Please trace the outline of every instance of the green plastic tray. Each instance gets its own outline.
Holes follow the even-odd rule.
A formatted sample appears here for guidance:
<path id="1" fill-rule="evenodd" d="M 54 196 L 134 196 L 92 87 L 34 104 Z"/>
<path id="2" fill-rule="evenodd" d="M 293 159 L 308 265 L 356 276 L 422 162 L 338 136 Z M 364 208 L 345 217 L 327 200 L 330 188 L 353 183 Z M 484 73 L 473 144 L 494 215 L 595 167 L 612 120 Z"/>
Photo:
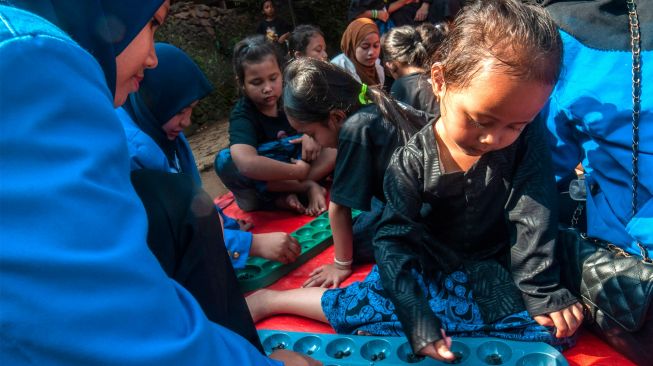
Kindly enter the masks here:
<path id="1" fill-rule="evenodd" d="M 243 292 L 251 291 L 268 286 L 317 255 L 333 243 L 333 239 L 327 211 L 300 228 L 290 234 L 297 239 L 301 248 L 301 253 L 295 262 L 289 264 L 285 264 L 259 257 L 249 257 L 244 268 L 236 270 L 236 275 L 238 279 L 240 287 Z M 353 219 L 361 213 L 357 210 L 351 210 Z"/>

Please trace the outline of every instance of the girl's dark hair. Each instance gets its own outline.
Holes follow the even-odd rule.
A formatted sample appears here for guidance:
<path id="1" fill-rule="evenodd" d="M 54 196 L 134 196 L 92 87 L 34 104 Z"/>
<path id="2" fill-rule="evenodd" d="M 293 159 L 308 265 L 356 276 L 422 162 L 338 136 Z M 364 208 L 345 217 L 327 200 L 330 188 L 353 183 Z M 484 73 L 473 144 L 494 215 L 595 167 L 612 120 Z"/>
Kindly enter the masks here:
<path id="1" fill-rule="evenodd" d="M 324 38 L 324 34 L 317 26 L 311 25 L 300 25 L 296 27 L 288 38 L 288 51 L 290 58 L 294 57 L 294 53 L 297 51 L 305 54 L 307 47 L 311 40 L 314 36 L 319 35 Z"/>
<path id="2" fill-rule="evenodd" d="M 362 88 L 362 84 L 346 71 L 331 63 L 311 58 L 304 57 L 294 60 L 287 66 L 284 77 L 284 88 L 283 99 L 286 114 L 302 123 L 326 123 L 332 110 L 338 109 L 344 111 L 347 116 L 361 108 L 360 96 Z M 423 126 L 409 119 L 396 101 L 381 90 L 375 87 L 369 87 L 363 97 L 377 105 L 385 120 L 393 124 L 401 131 L 412 135 Z"/>
<path id="3" fill-rule="evenodd" d="M 244 64 L 249 63 L 258 63 L 268 56 L 273 55 L 281 71 L 283 71 L 284 62 L 283 57 L 278 47 L 271 42 L 268 42 L 264 35 L 257 35 L 248 37 L 240 41 L 235 45 L 233 55 L 233 65 L 234 73 L 236 76 L 238 85 L 242 87 L 244 82 Z"/>
<path id="4" fill-rule="evenodd" d="M 466 5 L 456 18 L 451 31 L 433 57 L 431 62 L 441 62 L 444 70 L 444 80 L 447 85 L 458 87 L 466 87 L 473 78 L 482 68 L 484 61 L 493 61 L 493 67 L 517 77 L 549 84 L 555 84 L 560 74 L 562 54 L 562 44 L 556 25 L 545 10 L 541 6 L 521 2 L 517 0 L 477 0 Z"/>
<path id="5" fill-rule="evenodd" d="M 447 26 L 435 26 L 429 23 L 425 23 L 416 27 L 408 26 L 409 25 L 393 28 L 384 36 L 383 43 L 383 49 L 384 61 L 395 61 L 403 64 L 430 69 L 430 64 L 429 60 L 437 48 L 445 38 L 447 30 Z"/>

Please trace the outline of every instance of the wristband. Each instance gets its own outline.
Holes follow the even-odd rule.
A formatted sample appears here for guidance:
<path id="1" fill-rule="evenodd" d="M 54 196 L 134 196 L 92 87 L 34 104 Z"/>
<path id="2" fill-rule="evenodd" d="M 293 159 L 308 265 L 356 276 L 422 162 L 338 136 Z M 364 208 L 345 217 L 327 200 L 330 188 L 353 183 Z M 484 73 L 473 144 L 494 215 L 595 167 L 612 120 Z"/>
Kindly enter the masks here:
<path id="1" fill-rule="evenodd" d="M 376 19 L 378 16 L 378 10 L 371 10 L 372 14 L 372 19 Z"/>
<path id="2" fill-rule="evenodd" d="M 336 268 L 345 270 L 347 269 L 351 269 L 352 263 L 353 265 L 353 260 L 345 261 L 341 261 L 334 257 L 334 264 Z"/>

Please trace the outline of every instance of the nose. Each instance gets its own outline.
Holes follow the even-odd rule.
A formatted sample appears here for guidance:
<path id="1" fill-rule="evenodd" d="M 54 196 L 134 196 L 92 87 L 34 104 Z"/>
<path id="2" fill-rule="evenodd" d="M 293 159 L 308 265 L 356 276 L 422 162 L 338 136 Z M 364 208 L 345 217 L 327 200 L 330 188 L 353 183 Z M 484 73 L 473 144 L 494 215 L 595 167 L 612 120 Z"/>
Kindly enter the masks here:
<path id="1" fill-rule="evenodd" d="M 321 52 L 321 56 L 324 60 L 328 60 L 328 54 L 325 52 L 327 51 L 323 51 Z"/>
<path id="2" fill-rule="evenodd" d="M 272 86 L 271 83 L 265 83 L 262 91 L 264 95 L 265 94 L 269 94 L 272 90 Z"/>
<path id="3" fill-rule="evenodd" d="M 185 129 L 191 125 L 191 113 L 190 113 L 182 119 L 181 123 L 181 127 L 184 129 Z"/>
<path id="4" fill-rule="evenodd" d="M 145 67 L 151 69 L 155 68 L 158 64 L 158 58 L 155 51 L 154 43 L 153 41 L 151 45 L 146 59 L 145 62 Z"/>
<path id="5" fill-rule="evenodd" d="M 487 132 L 489 133 L 485 133 L 480 136 L 479 140 L 482 144 L 491 146 L 495 145 L 499 142 L 499 138 L 495 133 L 491 133 Z"/>

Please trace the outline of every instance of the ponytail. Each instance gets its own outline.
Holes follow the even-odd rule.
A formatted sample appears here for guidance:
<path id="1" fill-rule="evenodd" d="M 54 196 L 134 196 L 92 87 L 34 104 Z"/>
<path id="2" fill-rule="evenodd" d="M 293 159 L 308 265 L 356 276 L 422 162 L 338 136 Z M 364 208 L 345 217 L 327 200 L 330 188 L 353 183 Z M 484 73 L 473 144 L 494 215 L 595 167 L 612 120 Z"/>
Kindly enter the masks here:
<path id="1" fill-rule="evenodd" d="M 342 110 L 348 117 L 368 103 L 376 104 L 384 119 L 406 134 L 412 135 L 423 126 L 409 118 L 399 103 L 380 89 L 369 86 L 365 87 L 346 71 L 333 64 L 319 60 L 308 58 L 300 58 L 291 62 L 286 69 L 285 76 L 283 97 L 286 114 L 301 123 L 326 123 L 332 110 Z"/>

